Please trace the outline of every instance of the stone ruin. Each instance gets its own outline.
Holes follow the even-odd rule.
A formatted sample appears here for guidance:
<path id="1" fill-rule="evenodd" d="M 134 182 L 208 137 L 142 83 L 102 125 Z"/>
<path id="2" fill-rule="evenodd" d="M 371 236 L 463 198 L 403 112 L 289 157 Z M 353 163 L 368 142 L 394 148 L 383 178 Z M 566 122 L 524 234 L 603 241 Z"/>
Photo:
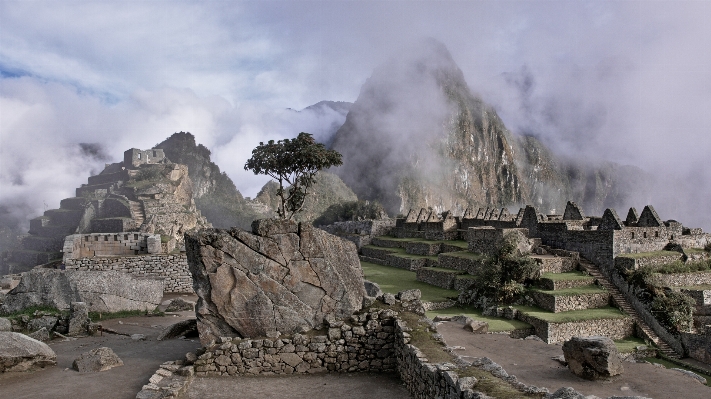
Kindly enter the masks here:
<path id="1" fill-rule="evenodd" d="M 252 233 L 237 228 L 230 230 L 208 229 L 186 233 L 186 249 L 196 292 L 199 298 L 196 307 L 199 335 L 203 344 L 225 337 L 255 338 L 302 332 L 321 327 L 326 319 L 340 320 L 348 317 L 361 308 L 365 294 L 364 282 L 355 244 L 308 225 L 285 220 L 263 219 L 252 223 Z"/>
<path id="2" fill-rule="evenodd" d="M 196 208 L 193 200 L 192 183 L 188 175 L 187 166 L 171 163 L 160 148 L 145 151 L 131 149 L 124 152 L 124 162 L 107 164 L 100 174 L 89 177 L 88 183 L 76 189 L 76 196 L 60 201 L 60 209 L 45 210 L 44 215 L 31 220 L 29 235 L 21 239 L 21 247 L 6 253 L 0 261 L 0 275 L 24 272 L 35 266 L 62 260 L 62 249 L 68 249 L 64 239 L 68 236 L 81 235 L 82 241 L 89 235 L 106 235 L 104 247 L 92 256 L 135 255 L 149 253 L 168 253 L 183 246 L 183 233 L 194 228 L 211 227 Z M 141 243 L 129 243 L 130 233 L 141 233 L 155 236 L 141 242 L 151 250 L 141 248 Z M 126 241 L 121 245 L 114 245 L 116 241 Z M 126 236 L 121 240 L 114 238 Z M 101 245 L 97 242 L 91 245 Z"/>

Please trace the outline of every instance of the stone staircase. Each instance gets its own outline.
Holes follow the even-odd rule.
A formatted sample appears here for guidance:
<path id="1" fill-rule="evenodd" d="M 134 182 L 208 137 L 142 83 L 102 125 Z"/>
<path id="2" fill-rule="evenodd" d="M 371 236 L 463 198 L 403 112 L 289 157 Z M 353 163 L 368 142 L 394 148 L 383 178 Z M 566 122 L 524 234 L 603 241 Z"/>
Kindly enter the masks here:
<path id="1" fill-rule="evenodd" d="M 130 211 L 131 217 L 135 223 L 137 230 L 142 226 L 145 220 L 144 212 L 144 208 L 141 202 L 137 201 L 129 201 Z"/>
<path id="2" fill-rule="evenodd" d="M 600 285 L 610 292 L 613 300 L 618 307 L 634 319 L 638 327 L 648 339 L 654 343 L 662 354 L 670 358 L 677 359 L 682 358 L 648 326 L 633 307 L 628 302 L 624 296 L 600 271 L 598 267 L 581 257 L 580 262 L 580 267 L 597 280 Z"/>

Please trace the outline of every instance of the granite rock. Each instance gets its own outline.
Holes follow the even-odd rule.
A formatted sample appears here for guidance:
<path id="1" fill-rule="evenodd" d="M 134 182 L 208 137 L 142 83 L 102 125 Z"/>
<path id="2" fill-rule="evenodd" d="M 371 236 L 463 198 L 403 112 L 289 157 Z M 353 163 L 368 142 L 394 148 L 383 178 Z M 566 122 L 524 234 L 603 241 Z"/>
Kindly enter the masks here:
<path id="1" fill-rule="evenodd" d="M 609 337 L 595 336 L 589 337 L 573 337 L 569 340 L 564 342 L 562 349 L 568 366 L 573 373 L 583 378 L 591 380 L 603 379 L 611 377 L 622 373 L 623 369 L 622 363 L 619 357 L 617 349 L 613 341 Z"/>
<path id="2" fill-rule="evenodd" d="M 22 334 L 13 332 L 0 332 L 0 372 L 28 371 L 46 367 L 56 365 L 56 354 L 49 346 L 42 342 Z"/>
<path id="3" fill-rule="evenodd" d="M 229 230 L 207 229 L 186 233 L 186 250 L 196 292 L 199 298 L 196 305 L 197 322 L 201 341 L 205 344 L 220 337 L 264 337 L 268 331 L 280 331 L 286 335 L 320 326 L 327 314 L 343 320 L 361 308 L 365 290 L 359 259 L 354 244 L 308 225 L 287 221 L 266 219 L 253 222 L 253 233 L 238 229 Z"/>

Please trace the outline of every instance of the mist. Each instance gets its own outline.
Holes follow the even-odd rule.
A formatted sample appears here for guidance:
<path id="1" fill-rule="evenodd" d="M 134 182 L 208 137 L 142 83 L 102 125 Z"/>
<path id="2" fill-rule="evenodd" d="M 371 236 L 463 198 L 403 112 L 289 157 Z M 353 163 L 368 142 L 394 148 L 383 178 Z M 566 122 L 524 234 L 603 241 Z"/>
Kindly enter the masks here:
<path id="1" fill-rule="evenodd" d="M 707 50 L 711 37 L 711 3 L 698 1 L 618 2 L 582 1 L 381 2 L 263 1 L 226 2 L 166 1 L 132 3 L 130 8 L 119 2 L 47 2 L 3 1 L 0 5 L 0 203 L 23 221 L 41 214 L 45 207 L 54 208 L 107 162 L 119 161 L 124 150 L 134 147 L 148 149 L 176 131 L 189 131 L 213 152 L 213 160 L 228 174 L 245 196 L 254 196 L 267 180 L 244 171 L 243 164 L 260 141 L 293 137 L 301 131 L 313 132 L 319 140 L 327 141 L 333 125 L 345 119 L 342 114 L 320 115 L 297 111 L 323 100 L 356 101 L 362 86 L 377 67 L 419 37 L 433 37 L 446 45 L 471 89 L 494 108 L 513 134 L 533 134 L 554 152 L 570 158 L 637 166 L 656 178 L 652 189 L 616 209 L 624 215 L 627 206 L 654 205 L 661 217 L 711 230 L 711 175 L 708 169 L 711 117 L 711 54 Z M 90 143 L 96 151 L 87 151 L 79 143 Z"/>

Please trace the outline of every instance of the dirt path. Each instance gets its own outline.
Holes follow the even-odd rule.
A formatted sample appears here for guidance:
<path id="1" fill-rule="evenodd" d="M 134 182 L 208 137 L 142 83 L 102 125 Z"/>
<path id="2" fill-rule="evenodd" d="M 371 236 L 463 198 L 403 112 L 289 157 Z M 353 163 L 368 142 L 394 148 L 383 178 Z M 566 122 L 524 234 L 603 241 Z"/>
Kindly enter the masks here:
<path id="1" fill-rule="evenodd" d="M 235 392 L 239 392 L 239 399 L 285 398 L 324 399 L 340 398 L 359 399 L 405 399 L 410 398 L 409 393 L 397 376 L 392 374 L 346 373 L 341 374 L 297 375 L 285 377 L 247 377 L 225 378 L 196 378 L 189 388 L 187 398 L 192 399 L 200 399 L 204 398 L 219 399 L 235 398 Z"/>
<path id="2" fill-rule="evenodd" d="M 27 399 L 47 398 L 68 399 L 86 398 L 119 399 L 133 399 L 162 362 L 183 358 L 185 354 L 200 347 L 199 340 L 192 340 L 177 339 L 157 342 L 156 337 L 165 326 L 195 315 L 185 311 L 180 317 L 137 317 L 103 321 L 103 325 L 122 333 L 146 335 L 146 341 L 137 341 L 125 336 L 105 333 L 101 336 L 86 337 L 71 341 L 54 340 L 48 343 L 57 355 L 57 366 L 28 373 L 0 373 L 0 398 Z M 80 373 L 72 369 L 72 362 L 79 354 L 103 346 L 110 347 L 123 361 L 125 365 L 98 373 Z"/>
<path id="3" fill-rule="evenodd" d="M 624 373 L 610 381 L 600 382 L 587 381 L 574 375 L 565 367 L 550 358 L 562 355 L 562 348 L 558 345 L 550 345 L 537 341 L 513 339 L 506 335 L 494 334 L 484 334 L 476 335 L 465 331 L 460 324 L 448 322 L 439 325 L 438 329 L 449 346 L 462 346 L 466 349 L 454 351 L 457 355 L 475 357 L 488 357 L 503 367 L 509 374 L 513 374 L 523 383 L 547 388 L 552 392 L 561 387 L 572 387 L 584 395 L 595 395 L 600 397 L 619 396 L 643 396 L 656 399 L 676 399 L 680 398 L 697 399 L 711 399 L 711 387 L 703 385 L 694 379 L 676 371 L 656 367 L 650 364 L 624 362 Z"/>

